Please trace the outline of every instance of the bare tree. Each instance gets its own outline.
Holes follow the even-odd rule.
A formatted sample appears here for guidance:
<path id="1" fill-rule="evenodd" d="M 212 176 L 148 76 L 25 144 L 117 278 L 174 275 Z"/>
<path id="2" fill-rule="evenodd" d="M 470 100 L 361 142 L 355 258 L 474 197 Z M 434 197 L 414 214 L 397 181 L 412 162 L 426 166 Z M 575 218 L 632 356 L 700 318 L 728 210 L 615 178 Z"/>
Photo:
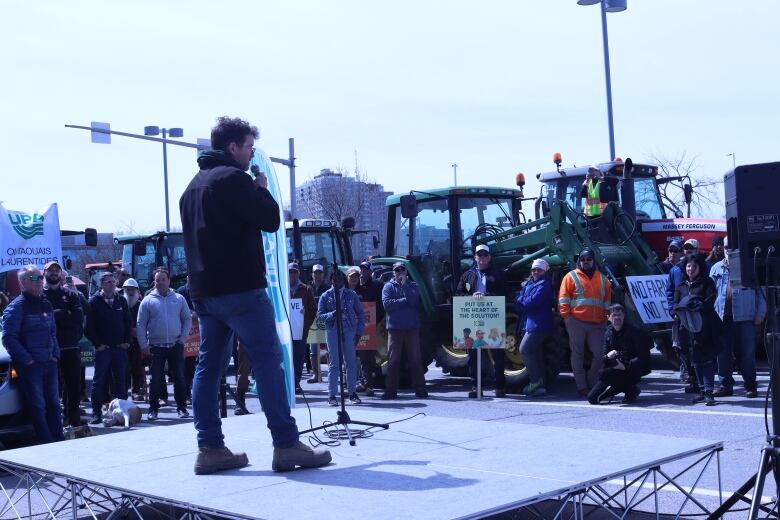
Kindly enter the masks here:
<path id="1" fill-rule="evenodd" d="M 364 173 L 357 168 L 352 176 L 344 167 L 339 167 L 334 170 L 322 170 L 320 174 L 315 177 L 308 187 L 304 201 L 308 213 L 324 219 L 333 220 L 341 223 L 344 218 L 351 217 L 356 219 L 366 206 L 367 200 L 365 189 L 361 189 L 361 183 L 367 183 L 368 181 Z"/>
<path id="2" fill-rule="evenodd" d="M 666 179 L 676 179 L 659 183 L 659 189 L 662 202 L 664 206 L 671 214 L 691 216 L 691 212 L 700 217 L 721 217 L 714 214 L 714 208 L 723 207 L 721 192 L 722 179 L 702 175 L 697 173 L 699 166 L 696 157 L 689 158 L 686 151 L 675 157 L 671 157 L 661 153 L 654 153 L 649 155 L 649 162 L 658 166 L 658 178 L 660 182 Z M 684 184 L 690 184 L 693 189 L 691 206 L 686 208 L 684 189 Z"/>

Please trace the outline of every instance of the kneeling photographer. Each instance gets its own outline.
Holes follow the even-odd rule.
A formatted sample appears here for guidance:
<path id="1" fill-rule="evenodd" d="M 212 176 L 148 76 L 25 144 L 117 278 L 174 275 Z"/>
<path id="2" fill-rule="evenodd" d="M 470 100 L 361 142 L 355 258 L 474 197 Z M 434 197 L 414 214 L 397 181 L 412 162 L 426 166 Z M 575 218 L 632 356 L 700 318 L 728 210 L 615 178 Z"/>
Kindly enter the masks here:
<path id="1" fill-rule="evenodd" d="M 599 379 L 588 395 L 588 401 L 592 404 L 598 404 L 619 394 L 624 393 L 623 403 L 631 403 L 635 401 L 640 393 L 639 384 L 641 377 L 650 373 L 650 350 L 652 343 L 649 335 L 625 322 L 625 310 L 621 304 L 612 304 L 609 309 L 609 324 L 605 332 L 604 357 L 604 367 L 599 374 Z"/>

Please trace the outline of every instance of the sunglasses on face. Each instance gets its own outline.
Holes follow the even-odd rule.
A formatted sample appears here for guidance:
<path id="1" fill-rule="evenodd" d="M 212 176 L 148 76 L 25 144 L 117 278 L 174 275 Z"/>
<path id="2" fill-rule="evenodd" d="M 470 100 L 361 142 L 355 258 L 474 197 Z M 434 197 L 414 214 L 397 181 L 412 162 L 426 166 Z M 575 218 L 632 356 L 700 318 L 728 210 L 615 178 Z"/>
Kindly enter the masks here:
<path id="1" fill-rule="evenodd" d="M 476 253 L 477 256 L 484 257 L 489 256 L 489 253 L 483 251 L 479 251 L 481 252 Z"/>
<path id="2" fill-rule="evenodd" d="M 43 275 L 29 275 L 27 279 L 34 282 L 43 281 L 44 277 Z"/>
<path id="3" fill-rule="evenodd" d="M 680 251 L 680 249 L 675 247 L 676 248 L 670 248 L 667 250 L 671 253 L 679 253 Z"/>
<path id="4" fill-rule="evenodd" d="M 394 272 L 404 272 L 407 270 L 403 267 L 398 267 L 393 269 Z"/>
<path id="5" fill-rule="evenodd" d="M 692 250 L 694 249 L 693 246 L 687 245 L 682 249 L 687 250 Z"/>

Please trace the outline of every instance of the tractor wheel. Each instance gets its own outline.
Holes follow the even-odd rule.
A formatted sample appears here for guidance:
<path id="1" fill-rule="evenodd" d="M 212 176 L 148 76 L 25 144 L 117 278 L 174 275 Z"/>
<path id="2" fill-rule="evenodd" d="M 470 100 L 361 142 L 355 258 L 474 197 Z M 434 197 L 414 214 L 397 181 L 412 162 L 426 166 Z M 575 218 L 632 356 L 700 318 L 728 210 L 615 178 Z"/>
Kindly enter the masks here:
<path id="1" fill-rule="evenodd" d="M 434 350 L 433 355 L 437 366 L 441 367 L 443 373 L 458 377 L 468 376 L 468 351 L 456 349 L 451 345 L 438 345 Z"/>

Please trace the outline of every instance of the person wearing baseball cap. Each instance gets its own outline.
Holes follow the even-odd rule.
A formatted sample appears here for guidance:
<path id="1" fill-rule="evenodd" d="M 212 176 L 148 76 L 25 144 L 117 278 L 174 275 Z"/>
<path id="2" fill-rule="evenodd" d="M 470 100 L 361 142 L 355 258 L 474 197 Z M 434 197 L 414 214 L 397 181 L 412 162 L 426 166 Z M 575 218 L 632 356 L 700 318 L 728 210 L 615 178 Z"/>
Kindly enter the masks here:
<path id="1" fill-rule="evenodd" d="M 558 296 L 558 306 L 568 333 L 571 352 L 571 365 L 578 393 L 585 398 L 598 380 L 599 373 L 603 366 L 603 348 L 608 314 L 607 310 L 611 302 L 611 285 L 608 279 L 596 268 L 594 252 L 587 247 L 580 251 L 575 269 L 565 275 L 561 284 Z M 584 365 L 586 343 L 593 357 L 590 368 L 586 373 Z"/>
<path id="2" fill-rule="evenodd" d="M 385 284 L 382 290 L 382 301 L 386 314 L 386 327 L 388 331 L 388 344 L 389 358 L 384 392 L 381 398 L 386 401 L 397 397 L 402 357 L 407 359 L 412 385 L 415 389 L 416 397 L 423 399 L 428 397 L 420 351 L 420 299 L 417 284 L 409 279 L 406 267 L 403 262 L 394 262 L 393 267 L 393 278 Z"/>
<path id="3" fill-rule="evenodd" d="M 355 289 L 362 302 L 371 302 L 375 303 L 375 311 L 376 323 L 380 323 L 384 317 L 385 313 L 382 303 L 382 283 L 372 278 L 372 268 L 371 264 L 368 260 L 364 260 L 359 265 L 359 282 Z M 376 367 L 376 351 L 362 349 L 357 352 L 359 360 L 361 364 L 362 378 L 357 388 L 358 392 L 365 392 L 365 396 L 374 396 L 374 374 Z"/>
<path id="4" fill-rule="evenodd" d="M 681 259 L 683 251 L 683 244 L 681 240 L 675 239 L 670 242 L 668 248 L 668 256 L 659 266 L 664 274 L 668 274 L 675 265 L 678 265 Z"/>
<path id="5" fill-rule="evenodd" d="M 127 278 L 122 285 L 122 295 L 127 302 L 129 311 L 131 316 L 131 337 L 130 346 L 128 350 L 128 359 L 130 379 L 131 396 L 134 401 L 144 401 L 147 387 L 146 372 L 143 356 L 137 337 L 137 323 L 141 300 L 141 294 L 140 287 L 136 279 L 132 278 Z"/>
<path id="6" fill-rule="evenodd" d="M 712 247 L 706 259 L 705 260 L 709 270 L 716 264 L 724 259 L 725 255 L 724 248 L 724 236 L 717 236 L 713 238 L 711 243 Z"/>
<path id="7" fill-rule="evenodd" d="M 469 296 L 479 300 L 485 296 L 505 296 L 505 280 L 502 272 L 491 264 L 490 247 L 484 244 L 480 244 L 475 247 L 474 265 L 462 275 L 456 290 L 456 295 Z M 504 370 L 505 366 L 505 349 L 491 349 L 495 378 L 495 397 L 506 397 L 506 383 Z M 481 354 L 480 349 L 468 349 L 469 365 L 472 387 L 468 394 L 469 398 L 477 398 L 477 356 Z"/>
<path id="8" fill-rule="evenodd" d="M 685 254 L 697 254 L 699 251 L 699 243 L 697 239 L 690 238 L 692 239 L 688 239 L 684 242 L 683 249 Z"/>
<path id="9" fill-rule="evenodd" d="M 44 296 L 52 305 L 56 330 L 57 341 L 60 347 L 61 354 L 59 364 L 62 381 L 63 399 L 63 407 L 65 423 L 75 427 L 85 423 L 80 419 L 81 371 L 81 355 L 79 343 L 83 334 L 83 327 L 84 309 L 79 295 L 76 291 L 63 287 L 64 277 L 60 264 L 54 260 L 45 264 L 44 271 L 45 284 L 44 289 Z"/>
<path id="10" fill-rule="evenodd" d="M 295 392 L 299 394 L 303 393 L 300 383 L 307 353 L 307 346 L 306 342 L 309 330 L 311 326 L 316 318 L 317 309 L 313 293 L 310 287 L 300 281 L 300 271 L 297 263 L 293 262 L 288 264 L 289 283 L 290 291 L 289 289 L 290 299 L 301 299 L 302 308 L 297 311 L 303 314 L 303 326 L 301 339 L 297 340 L 293 338 L 293 367 L 295 388 Z"/>
<path id="11" fill-rule="evenodd" d="M 549 265 L 544 259 L 540 258 L 533 261 L 529 278 L 523 285 L 515 300 L 515 307 L 518 313 L 517 337 L 523 336 L 519 347 L 529 375 L 528 383 L 523 389 L 523 393 L 530 397 L 542 396 L 546 393 L 544 377 L 545 373 L 545 365 L 543 347 L 546 340 L 553 332 L 553 313 L 551 304 L 554 300 L 554 293 L 551 280 L 548 275 Z"/>
<path id="12" fill-rule="evenodd" d="M 311 288 L 316 302 L 330 287 L 324 282 L 324 269 L 322 264 L 314 264 L 312 268 L 312 281 Z M 313 384 L 321 381 L 321 371 L 319 351 L 324 344 L 316 343 L 309 344 L 309 354 L 311 367 L 313 372 L 307 383 Z"/>

